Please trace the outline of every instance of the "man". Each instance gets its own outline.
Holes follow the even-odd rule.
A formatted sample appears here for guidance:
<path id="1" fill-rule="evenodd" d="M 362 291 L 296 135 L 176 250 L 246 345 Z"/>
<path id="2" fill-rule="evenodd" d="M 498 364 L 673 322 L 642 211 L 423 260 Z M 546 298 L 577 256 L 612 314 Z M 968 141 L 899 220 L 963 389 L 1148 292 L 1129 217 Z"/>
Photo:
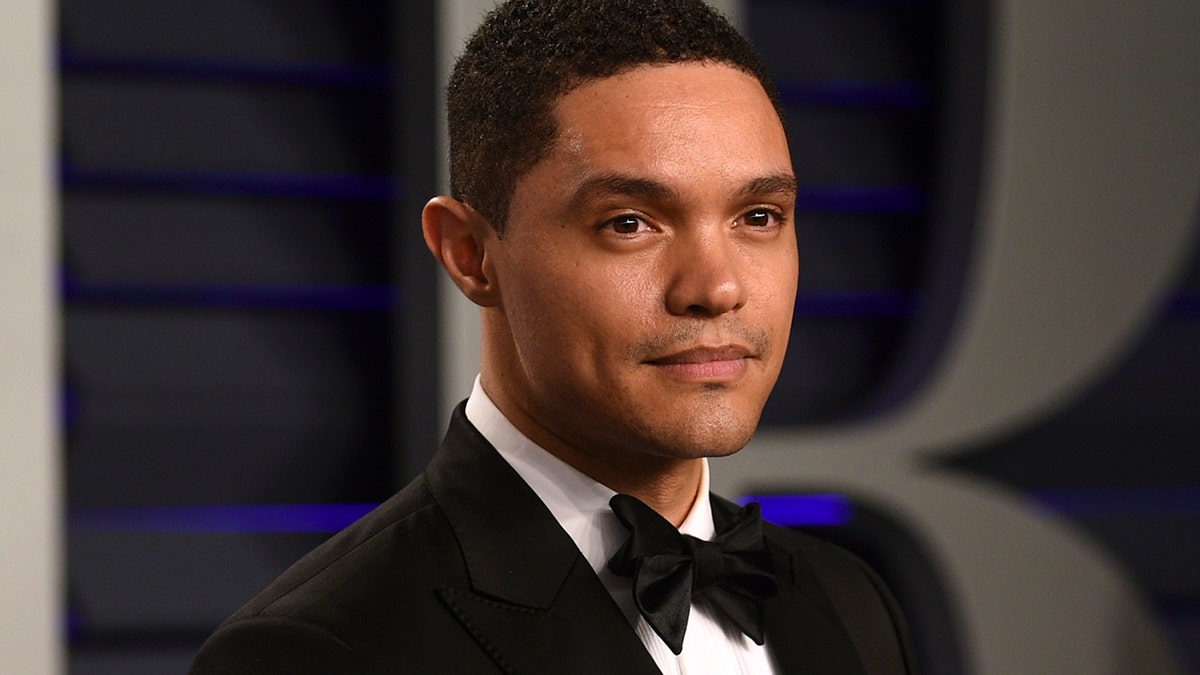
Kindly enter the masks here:
<path id="1" fill-rule="evenodd" d="M 903 625 L 886 591 L 857 559 L 830 545 L 758 521 L 709 493 L 706 457 L 733 454 L 748 442 L 779 371 L 789 333 L 798 266 L 792 219 L 796 186 L 773 87 L 748 43 L 700 0 L 513 0 L 488 16 L 456 65 L 448 92 L 453 197 L 434 197 L 422 212 L 425 241 L 458 288 L 480 308 L 483 334 L 482 370 L 469 400 L 455 411 L 445 442 L 423 475 L 386 503 L 306 557 L 219 628 L 192 666 L 195 673 L 491 673 L 896 673 L 911 672 Z"/>

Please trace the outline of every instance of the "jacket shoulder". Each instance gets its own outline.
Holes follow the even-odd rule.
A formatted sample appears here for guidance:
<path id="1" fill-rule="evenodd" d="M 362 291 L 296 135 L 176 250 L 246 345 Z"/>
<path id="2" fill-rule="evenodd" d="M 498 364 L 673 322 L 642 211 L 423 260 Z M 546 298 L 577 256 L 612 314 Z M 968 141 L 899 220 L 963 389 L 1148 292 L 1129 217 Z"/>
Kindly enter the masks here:
<path id="1" fill-rule="evenodd" d="M 437 598 L 437 589 L 466 584 L 466 571 L 454 532 L 423 480 L 419 479 L 300 559 L 253 599 L 222 623 L 199 651 L 191 673 L 373 672 L 366 664 L 396 666 L 436 662 L 435 645 L 445 643 L 443 636 L 457 632 L 454 620 Z"/>
<path id="2" fill-rule="evenodd" d="M 809 534 L 764 522 L 764 531 L 768 540 L 790 553 L 798 564 L 807 568 L 812 579 L 828 599 L 851 639 L 868 673 L 915 672 L 911 642 L 906 621 L 900 608 L 889 588 L 872 568 L 859 557 L 842 547 Z"/>
<path id="3" fill-rule="evenodd" d="M 440 558 L 443 569 L 457 551 L 452 530 L 420 478 L 370 512 L 311 551 L 291 566 L 261 593 L 244 606 L 231 619 L 254 614 L 284 616 L 303 612 L 303 608 L 316 603 L 338 601 L 342 594 L 363 583 L 378 584 L 380 578 L 419 570 L 421 566 Z"/>

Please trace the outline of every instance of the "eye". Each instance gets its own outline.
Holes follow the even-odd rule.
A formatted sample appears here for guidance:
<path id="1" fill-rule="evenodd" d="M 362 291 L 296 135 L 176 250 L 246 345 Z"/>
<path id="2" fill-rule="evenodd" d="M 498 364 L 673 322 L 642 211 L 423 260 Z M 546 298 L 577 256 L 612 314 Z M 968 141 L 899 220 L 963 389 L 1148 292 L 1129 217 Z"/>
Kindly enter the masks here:
<path id="1" fill-rule="evenodd" d="M 643 219 L 633 214 L 623 214 L 607 221 L 602 225 L 602 229 L 608 229 L 617 234 L 625 235 L 636 234 L 648 230 L 649 227 Z"/>
<path id="2" fill-rule="evenodd" d="M 783 219 L 783 215 L 773 209 L 763 208 L 757 208 L 749 211 L 744 214 L 738 219 L 737 224 L 742 224 L 753 227 L 760 228 L 770 227 L 780 224 Z"/>

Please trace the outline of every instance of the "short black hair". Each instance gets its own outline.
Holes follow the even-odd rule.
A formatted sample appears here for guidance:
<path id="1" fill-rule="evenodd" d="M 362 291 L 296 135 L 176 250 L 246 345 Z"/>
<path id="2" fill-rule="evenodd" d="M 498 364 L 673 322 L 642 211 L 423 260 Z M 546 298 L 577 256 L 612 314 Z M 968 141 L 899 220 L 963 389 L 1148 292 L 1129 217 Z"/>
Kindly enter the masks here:
<path id="1" fill-rule="evenodd" d="M 451 196 L 466 203 L 488 219 L 497 232 L 503 234 L 516 181 L 541 160 L 551 148 L 557 132 L 553 111 L 556 100 L 588 81 L 616 75 L 643 65 L 701 62 L 724 63 L 755 77 L 779 112 L 779 96 L 758 54 L 722 15 L 702 0 L 510 0 L 492 11 L 469 40 L 452 73 L 447 92 Z"/>

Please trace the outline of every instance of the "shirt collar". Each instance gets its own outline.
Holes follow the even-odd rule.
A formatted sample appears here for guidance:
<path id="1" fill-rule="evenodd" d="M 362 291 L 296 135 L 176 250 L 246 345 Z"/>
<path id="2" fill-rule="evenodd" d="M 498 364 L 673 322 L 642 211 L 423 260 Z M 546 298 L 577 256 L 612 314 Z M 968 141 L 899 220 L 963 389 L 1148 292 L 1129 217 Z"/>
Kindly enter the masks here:
<path id="1" fill-rule="evenodd" d="M 477 376 L 465 409 L 466 417 L 534 491 L 574 542 L 594 570 L 604 579 L 608 572 L 606 562 L 628 538 L 628 532 L 617 519 L 608 504 L 615 491 L 588 476 L 537 445 L 522 433 L 503 415 L 483 389 Z M 681 532 L 706 540 L 712 539 L 715 532 L 709 498 L 709 470 L 706 458 L 702 464 L 701 481 L 696 499 L 680 528 Z"/>

